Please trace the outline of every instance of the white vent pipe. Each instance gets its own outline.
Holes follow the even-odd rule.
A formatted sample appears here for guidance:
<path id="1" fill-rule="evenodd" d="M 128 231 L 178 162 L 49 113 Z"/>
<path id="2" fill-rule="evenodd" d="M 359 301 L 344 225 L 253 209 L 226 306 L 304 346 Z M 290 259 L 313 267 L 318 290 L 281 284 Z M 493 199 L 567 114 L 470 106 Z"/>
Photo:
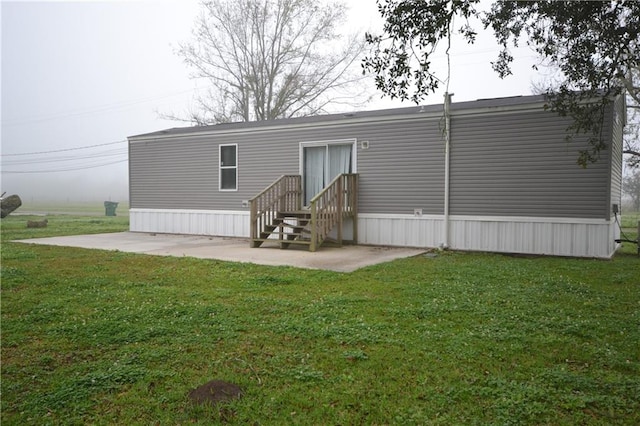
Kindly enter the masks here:
<path id="1" fill-rule="evenodd" d="M 443 234 L 441 248 L 445 250 L 449 248 L 449 202 L 450 194 L 449 196 L 450 188 L 450 139 L 451 135 L 450 128 L 450 116 L 451 96 L 454 95 L 447 92 L 444 95 L 444 109 L 445 127 L 444 131 L 445 143 L 445 171 L 444 194 L 444 206 L 443 229 Z"/>

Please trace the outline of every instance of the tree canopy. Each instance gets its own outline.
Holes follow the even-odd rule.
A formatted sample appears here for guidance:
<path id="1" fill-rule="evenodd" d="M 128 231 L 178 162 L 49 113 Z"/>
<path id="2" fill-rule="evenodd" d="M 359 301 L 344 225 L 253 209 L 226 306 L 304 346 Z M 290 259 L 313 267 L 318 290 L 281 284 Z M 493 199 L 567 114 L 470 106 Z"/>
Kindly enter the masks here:
<path id="1" fill-rule="evenodd" d="M 603 1 L 495 1 L 488 10 L 479 10 L 480 0 L 378 0 L 378 8 L 385 21 L 382 35 L 367 34 L 366 39 L 372 50 L 363 62 L 364 71 L 375 74 L 376 87 L 393 98 L 409 99 L 417 103 L 440 87 L 442 80 L 433 71 L 432 59 L 438 43 L 457 32 L 470 44 L 474 43 L 478 32 L 470 22 L 477 20 L 484 29 L 491 29 L 501 49 L 491 67 L 503 78 L 511 74 L 512 55 L 511 48 L 519 46 L 523 41 L 547 62 L 558 66 L 562 73 L 562 80 L 558 87 L 548 87 L 548 109 L 574 118 L 574 124 L 569 128 L 568 137 L 581 133 L 589 135 L 589 148 L 581 152 L 578 163 L 584 166 L 597 160 L 606 145 L 601 137 L 604 110 L 613 98 L 625 89 L 633 104 L 640 105 L 640 84 L 637 78 L 640 61 L 638 53 L 640 34 L 640 2 L 623 0 Z M 632 146 L 625 150 L 640 157 L 639 152 Z M 456 28 L 456 20 L 464 22 Z"/>
<path id="2" fill-rule="evenodd" d="M 362 78 L 352 67 L 362 55 L 364 43 L 360 38 L 343 36 L 340 32 L 345 13 L 345 5 L 341 3 L 320 3 L 314 0 L 213 0 L 202 2 L 202 13 L 196 24 L 191 41 L 180 45 L 178 53 L 192 70 L 194 78 L 204 79 L 209 88 L 196 99 L 196 104 L 185 120 L 201 125 L 233 121 L 265 120 L 315 114 L 324 110 L 329 104 L 357 102 L 359 93 L 353 93 L 354 85 Z"/>

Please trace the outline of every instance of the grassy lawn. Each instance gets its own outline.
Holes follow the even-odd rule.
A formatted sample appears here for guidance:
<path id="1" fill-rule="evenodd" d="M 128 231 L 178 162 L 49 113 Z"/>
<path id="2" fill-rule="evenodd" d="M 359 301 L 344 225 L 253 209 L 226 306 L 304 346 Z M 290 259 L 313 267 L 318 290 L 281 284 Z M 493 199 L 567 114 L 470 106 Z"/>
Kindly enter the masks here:
<path id="1" fill-rule="evenodd" d="M 611 261 L 449 252 L 400 260 L 348 273 L 261 266 L 187 258 L 173 258 L 71 248 L 24 245 L 8 241 L 17 238 L 126 230 L 126 218 L 50 216 L 48 229 L 25 229 L 26 217 L 11 216 L 2 221 L 2 382 L 2 424 L 218 424 L 433 424 L 586 425 L 640 424 L 640 259 L 630 243 Z M 194 405 L 187 398 L 188 391 L 214 378 L 238 384 L 245 393 L 241 399 L 213 408 Z"/>
<path id="2" fill-rule="evenodd" d="M 56 215 L 100 216 L 105 216 L 105 209 L 104 202 L 43 202 L 23 200 L 23 205 L 16 210 L 17 215 L 23 214 Z M 115 211 L 117 216 L 129 216 L 129 206 L 127 201 L 123 202 L 119 202 Z"/>
<path id="3" fill-rule="evenodd" d="M 623 228 L 629 228 L 630 231 L 637 230 L 637 224 L 640 219 L 640 212 L 624 212 L 621 218 L 620 223 Z M 624 229 L 626 234 L 627 229 Z"/>

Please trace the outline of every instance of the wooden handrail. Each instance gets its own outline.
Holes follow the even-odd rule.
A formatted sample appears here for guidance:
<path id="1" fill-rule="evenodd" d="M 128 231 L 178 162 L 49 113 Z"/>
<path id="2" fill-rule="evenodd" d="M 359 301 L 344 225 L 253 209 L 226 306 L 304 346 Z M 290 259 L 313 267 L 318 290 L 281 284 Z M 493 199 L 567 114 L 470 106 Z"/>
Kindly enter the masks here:
<path id="1" fill-rule="evenodd" d="M 268 232 L 267 227 L 271 225 L 279 212 L 294 211 L 301 209 L 301 199 L 302 191 L 300 175 L 283 175 L 261 192 L 249 200 L 250 206 L 250 238 L 254 240 L 262 238 L 262 234 Z"/>
<path id="2" fill-rule="evenodd" d="M 347 216 L 354 216 L 354 241 L 357 237 L 357 202 L 358 174 L 342 174 L 335 177 L 331 183 L 310 200 L 311 228 L 311 238 L 310 251 L 316 251 L 317 249 L 328 236 L 332 229 L 337 225 L 337 234 L 338 243 L 342 244 L 342 238 L 343 218 Z"/>
<path id="3" fill-rule="evenodd" d="M 302 221 L 303 225 L 298 224 L 292 227 L 301 229 L 305 227 L 311 235 L 311 241 L 306 240 L 310 251 L 316 251 L 327 238 L 332 230 L 336 228 L 338 244 L 342 244 L 343 234 L 343 219 L 349 216 L 353 218 L 353 241 L 357 241 L 358 181 L 358 174 L 342 174 L 334 178 L 331 183 L 310 200 L 308 221 Z M 283 175 L 264 190 L 249 200 L 250 206 L 250 235 L 252 247 L 259 247 L 279 226 L 283 227 L 283 218 L 287 215 L 300 218 L 300 214 L 304 215 L 302 208 L 302 179 L 300 175 Z M 281 228 L 277 233 L 280 240 L 284 239 L 284 233 Z M 285 247 L 294 241 L 281 242 L 281 247 Z"/>

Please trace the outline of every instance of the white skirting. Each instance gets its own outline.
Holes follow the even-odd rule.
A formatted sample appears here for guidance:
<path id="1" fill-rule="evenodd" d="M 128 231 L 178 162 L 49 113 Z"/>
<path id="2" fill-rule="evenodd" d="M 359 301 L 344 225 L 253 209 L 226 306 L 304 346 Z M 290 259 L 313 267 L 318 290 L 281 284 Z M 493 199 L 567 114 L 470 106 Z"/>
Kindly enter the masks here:
<path id="1" fill-rule="evenodd" d="M 457 249 L 501 252 L 566 256 L 605 258 L 611 257 L 616 248 L 615 237 L 610 237 L 611 231 L 616 226 L 606 221 L 580 221 L 580 219 L 567 220 L 557 219 L 512 218 L 511 220 L 473 219 L 452 218 L 451 223 L 450 247 Z"/>
<path id="2" fill-rule="evenodd" d="M 603 258 L 610 258 L 618 247 L 614 240 L 620 236 L 614 221 L 572 218 L 499 217 L 477 216 L 450 216 L 448 241 L 450 249 L 496 252 Z M 130 209 L 130 231 L 143 232 L 208 235 L 249 238 L 249 211 L 142 209 Z M 415 216 L 411 215 L 359 214 L 358 219 L 358 244 L 434 248 L 443 244 L 443 216 L 437 215 Z"/>
<path id="3" fill-rule="evenodd" d="M 130 231 L 135 232 L 146 232 L 176 234 L 203 235 L 208 235 L 232 237 L 249 237 L 250 213 L 243 211 L 195 210 L 163 209 L 130 209 Z"/>
<path id="4" fill-rule="evenodd" d="M 614 240 L 619 237 L 619 231 L 613 221 L 573 218 L 500 217 L 478 216 L 450 216 L 448 245 L 450 249 L 461 250 L 512 253 L 601 258 L 611 258 L 618 246 Z M 443 242 L 443 217 L 438 215 L 423 216 L 360 214 L 358 222 L 358 243 L 363 244 L 426 247 L 440 247 Z"/>

